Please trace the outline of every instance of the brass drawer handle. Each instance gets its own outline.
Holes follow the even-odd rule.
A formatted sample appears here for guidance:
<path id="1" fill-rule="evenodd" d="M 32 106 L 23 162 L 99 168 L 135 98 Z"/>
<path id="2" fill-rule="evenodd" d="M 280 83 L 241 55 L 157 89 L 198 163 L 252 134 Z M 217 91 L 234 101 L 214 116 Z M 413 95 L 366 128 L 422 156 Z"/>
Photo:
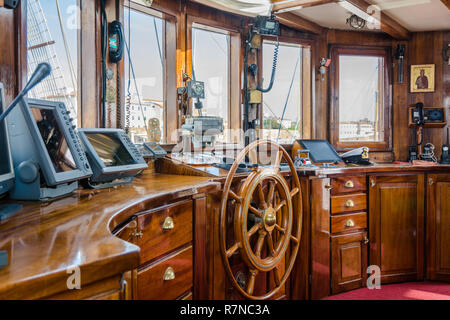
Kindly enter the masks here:
<path id="1" fill-rule="evenodd" d="M 353 181 L 350 180 L 346 182 L 344 186 L 347 188 L 354 188 L 354 184 Z"/>
<path id="2" fill-rule="evenodd" d="M 369 240 L 367 236 L 364 236 L 363 242 L 364 244 L 368 244 L 369 242 Z"/>
<path id="3" fill-rule="evenodd" d="M 143 236 L 143 232 L 141 231 L 138 232 L 137 229 L 136 229 L 133 234 L 134 237 L 137 238 L 142 238 Z"/>
<path id="4" fill-rule="evenodd" d="M 174 222 L 172 218 L 171 217 L 167 217 L 164 222 L 162 227 L 164 231 L 165 230 L 169 230 L 174 229 Z"/>
<path id="5" fill-rule="evenodd" d="M 165 272 L 163 278 L 164 281 L 170 281 L 175 279 L 175 273 L 173 268 L 172 267 L 168 267 Z"/>
<path id="6" fill-rule="evenodd" d="M 376 186 L 376 183 L 374 179 L 371 179 L 370 181 L 370 185 L 372 188 Z"/>
<path id="7" fill-rule="evenodd" d="M 353 201 L 351 200 L 347 200 L 345 204 L 345 205 L 347 208 L 354 207 L 355 205 Z"/>
<path id="8" fill-rule="evenodd" d="M 345 226 L 346 227 L 354 227 L 355 225 L 354 221 L 351 219 L 350 219 L 346 221 Z"/>
<path id="9" fill-rule="evenodd" d="M 325 185 L 325 189 L 330 190 L 332 189 L 332 186 L 330 184 L 326 184 L 328 185 Z"/>

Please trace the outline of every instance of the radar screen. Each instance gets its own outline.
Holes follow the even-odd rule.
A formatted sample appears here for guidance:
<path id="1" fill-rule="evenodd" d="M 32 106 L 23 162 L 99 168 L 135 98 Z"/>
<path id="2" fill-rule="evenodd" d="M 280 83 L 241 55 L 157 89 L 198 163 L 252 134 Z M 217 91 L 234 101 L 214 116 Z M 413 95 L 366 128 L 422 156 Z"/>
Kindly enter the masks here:
<path id="1" fill-rule="evenodd" d="M 36 108 L 30 107 L 31 111 L 49 155 L 56 173 L 71 171 L 77 169 L 74 159 L 66 140 L 64 133 L 59 124 L 56 117 L 54 109 Z"/>

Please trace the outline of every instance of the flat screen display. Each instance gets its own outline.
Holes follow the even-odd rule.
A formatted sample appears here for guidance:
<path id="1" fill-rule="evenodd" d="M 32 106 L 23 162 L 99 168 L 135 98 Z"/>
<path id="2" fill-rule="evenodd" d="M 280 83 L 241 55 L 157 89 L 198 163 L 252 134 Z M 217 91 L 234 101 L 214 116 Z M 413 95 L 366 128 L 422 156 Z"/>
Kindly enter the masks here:
<path id="1" fill-rule="evenodd" d="M 320 163 L 333 163 L 342 161 L 342 160 L 334 149 L 327 140 L 301 140 L 299 141 L 303 148 L 310 151 L 310 156 L 313 162 Z"/>
<path id="2" fill-rule="evenodd" d="M 11 167 L 9 153 L 9 147 L 7 138 L 6 133 L 6 120 L 5 120 L 0 123 L 0 176 L 11 173 Z M 3 109 L 7 106 L 4 106 L 3 95 L 2 87 L 0 87 L 0 114 L 5 110 Z"/>
<path id="3" fill-rule="evenodd" d="M 89 141 L 99 157 L 106 167 L 122 166 L 127 165 L 136 164 L 135 160 L 132 157 L 126 148 L 122 143 L 115 133 L 89 133 L 85 132 L 86 136 Z"/>
<path id="4" fill-rule="evenodd" d="M 31 111 L 49 155 L 56 173 L 66 172 L 76 170 L 77 167 L 63 131 L 60 126 L 55 113 L 56 111 L 52 109 L 38 108 L 30 106 Z"/>

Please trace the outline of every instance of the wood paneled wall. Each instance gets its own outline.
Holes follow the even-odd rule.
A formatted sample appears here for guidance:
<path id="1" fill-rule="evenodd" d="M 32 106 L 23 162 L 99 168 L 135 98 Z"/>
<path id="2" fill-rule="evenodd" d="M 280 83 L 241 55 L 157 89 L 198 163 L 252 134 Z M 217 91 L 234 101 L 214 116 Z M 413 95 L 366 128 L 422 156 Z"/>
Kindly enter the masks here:
<path id="1" fill-rule="evenodd" d="M 450 65 L 443 59 L 442 50 L 450 41 L 450 31 L 423 32 L 413 33 L 410 41 L 397 41 L 385 34 L 379 33 L 356 32 L 333 30 L 325 30 L 321 36 L 318 44 L 320 56 L 324 57 L 329 55 L 329 46 L 335 44 L 381 46 L 391 46 L 394 55 L 398 44 L 406 44 L 406 54 L 404 62 L 404 80 L 402 84 L 397 83 L 398 60 L 393 59 L 394 63 L 392 93 L 392 107 L 391 122 L 393 138 L 393 150 L 389 153 L 374 153 L 375 160 L 397 160 L 406 161 L 408 157 L 408 146 L 413 144 L 413 131 L 408 127 L 407 110 L 408 106 L 417 102 L 422 102 L 427 106 L 442 106 L 446 108 L 448 122 L 450 119 Z M 329 139 L 329 115 L 330 111 L 329 78 L 322 82 L 316 78 L 316 138 Z M 410 93 L 410 66 L 416 64 L 436 64 L 436 91 L 431 93 Z M 446 142 L 446 128 L 427 129 L 424 135 L 424 143 L 431 142 L 436 146 L 435 154 L 440 158 L 442 143 Z"/>

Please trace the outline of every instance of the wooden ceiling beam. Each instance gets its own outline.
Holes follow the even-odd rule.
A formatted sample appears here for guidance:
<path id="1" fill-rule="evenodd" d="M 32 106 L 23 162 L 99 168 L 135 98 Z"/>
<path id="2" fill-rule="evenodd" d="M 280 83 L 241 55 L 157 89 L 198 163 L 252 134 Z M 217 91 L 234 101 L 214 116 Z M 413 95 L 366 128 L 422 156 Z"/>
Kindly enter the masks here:
<path id="1" fill-rule="evenodd" d="M 319 25 L 294 14 L 289 12 L 284 12 L 286 13 L 282 13 L 276 14 L 276 16 L 277 20 L 282 24 L 295 29 L 305 31 L 311 32 L 315 34 L 319 34 L 322 32 L 323 28 Z"/>
<path id="2" fill-rule="evenodd" d="M 272 9 L 273 12 L 278 12 L 282 13 L 280 11 L 293 9 L 300 6 L 303 8 L 309 7 L 316 6 L 328 3 L 335 2 L 335 0 L 292 0 L 287 2 L 285 1 L 280 1 L 274 2 L 274 5 Z"/>
<path id="3" fill-rule="evenodd" d="M 381 30 L 396 39 L 405 40 L 410 39 L 410 32 L 396 21 L 388 16 L 384 12 L 380 12 L 379 21 L 380 19 L 380 26 Z M 363 11 L 369 13 L 368 10 L 371 5 L 364 0 L 345 0 L 345 2 L 349 3 Z"/>
<path id="4" fill-rule="evenodd" d="M 450 0 L 441 0 L 441 1 L 450 11 Z"/>

